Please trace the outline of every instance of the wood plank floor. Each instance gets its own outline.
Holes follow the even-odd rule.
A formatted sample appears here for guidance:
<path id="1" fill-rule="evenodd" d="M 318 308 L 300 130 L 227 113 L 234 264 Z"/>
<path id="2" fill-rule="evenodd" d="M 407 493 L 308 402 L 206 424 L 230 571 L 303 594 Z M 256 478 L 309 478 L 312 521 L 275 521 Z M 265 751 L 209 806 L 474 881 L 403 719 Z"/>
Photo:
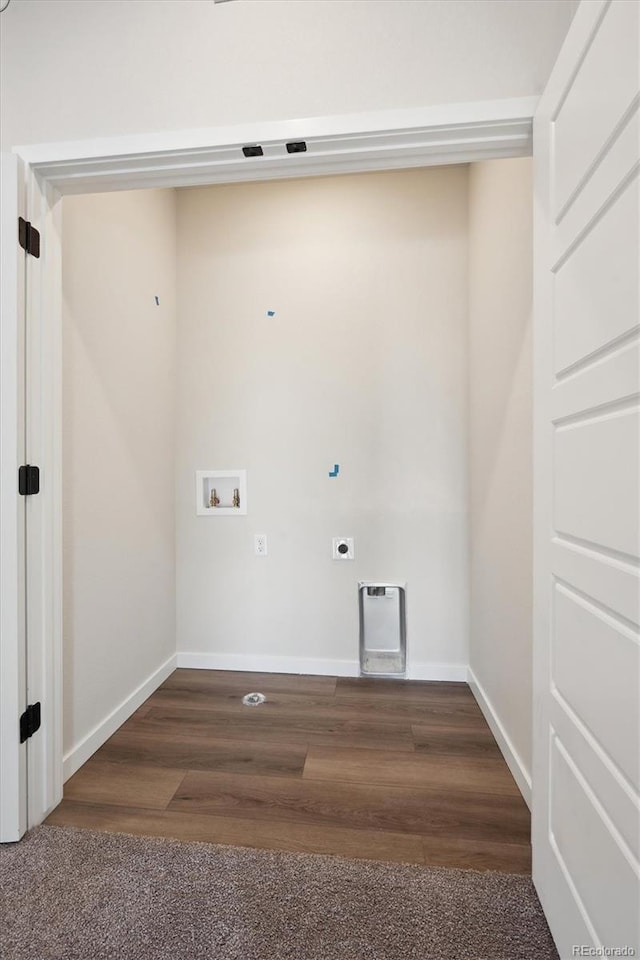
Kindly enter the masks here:
<path id="1" fill-rule="evenodd" d="M 530 872 L 530 814 L 467 684 L 299 676 L 178 669 L 66 784 L 63 801 L 49 817 L 47 823 L 111 831 L 274 849 L 518 873 Z M 242 695 L 256 689 L 266 694 L 267 702 L 258 708 L 242 706 Z"/>

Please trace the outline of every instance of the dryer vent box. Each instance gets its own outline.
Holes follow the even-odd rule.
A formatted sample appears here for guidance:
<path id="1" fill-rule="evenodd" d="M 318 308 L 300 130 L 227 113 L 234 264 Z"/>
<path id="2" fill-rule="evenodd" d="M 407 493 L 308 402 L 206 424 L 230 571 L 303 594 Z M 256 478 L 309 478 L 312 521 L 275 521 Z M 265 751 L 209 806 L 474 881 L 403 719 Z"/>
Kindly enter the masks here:
<path id="1" fill-rule="evenodd" d="M 398 584 L 359 582 L 360 664 L 360 676 L 406 677 L 406 635 L 405 586 Z"/>

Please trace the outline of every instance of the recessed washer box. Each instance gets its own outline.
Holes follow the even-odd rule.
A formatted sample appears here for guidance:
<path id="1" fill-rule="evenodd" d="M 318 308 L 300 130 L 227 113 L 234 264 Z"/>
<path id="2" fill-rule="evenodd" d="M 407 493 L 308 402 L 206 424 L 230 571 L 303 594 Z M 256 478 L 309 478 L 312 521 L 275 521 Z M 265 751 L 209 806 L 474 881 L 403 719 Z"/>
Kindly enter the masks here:
<path id="1" fill-rule="evenodd" d="M 226 470 L 204 470 L 196 471 L 196 512 L 198 516 L 216 517 L 231 516 L 241 516 L 247 514 L 247 481 L 245 469 L 228 469 Z"/>

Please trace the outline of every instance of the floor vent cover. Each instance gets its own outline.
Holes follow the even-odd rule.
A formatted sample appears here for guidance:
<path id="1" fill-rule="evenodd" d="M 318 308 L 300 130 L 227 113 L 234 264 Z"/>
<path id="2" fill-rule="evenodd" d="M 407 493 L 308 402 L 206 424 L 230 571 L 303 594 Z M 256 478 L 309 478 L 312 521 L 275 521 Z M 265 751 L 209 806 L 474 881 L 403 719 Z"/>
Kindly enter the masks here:
<path id="1" fill-rule="evenodd" d="M 245 705 L 252 706 L 256 706 L 260 705 L 266 701 L 266 698 L 264 694 L 257 692 L 253 692 L 248 694 L 243 697 L 242 702 Z"/>

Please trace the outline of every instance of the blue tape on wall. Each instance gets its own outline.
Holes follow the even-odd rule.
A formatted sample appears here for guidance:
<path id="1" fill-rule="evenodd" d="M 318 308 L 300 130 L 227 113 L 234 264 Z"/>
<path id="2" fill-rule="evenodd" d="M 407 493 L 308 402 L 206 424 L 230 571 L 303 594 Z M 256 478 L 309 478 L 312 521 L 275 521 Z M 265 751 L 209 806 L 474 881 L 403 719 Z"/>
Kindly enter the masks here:
<path id="1" fill-rule="evenodd" d="M 329 475 L 330 478 L 334 478 L 338 476 L 339 470 L 339 465 L 335 463 L 333 471 L 330 471 L 328 475 Z"/>

